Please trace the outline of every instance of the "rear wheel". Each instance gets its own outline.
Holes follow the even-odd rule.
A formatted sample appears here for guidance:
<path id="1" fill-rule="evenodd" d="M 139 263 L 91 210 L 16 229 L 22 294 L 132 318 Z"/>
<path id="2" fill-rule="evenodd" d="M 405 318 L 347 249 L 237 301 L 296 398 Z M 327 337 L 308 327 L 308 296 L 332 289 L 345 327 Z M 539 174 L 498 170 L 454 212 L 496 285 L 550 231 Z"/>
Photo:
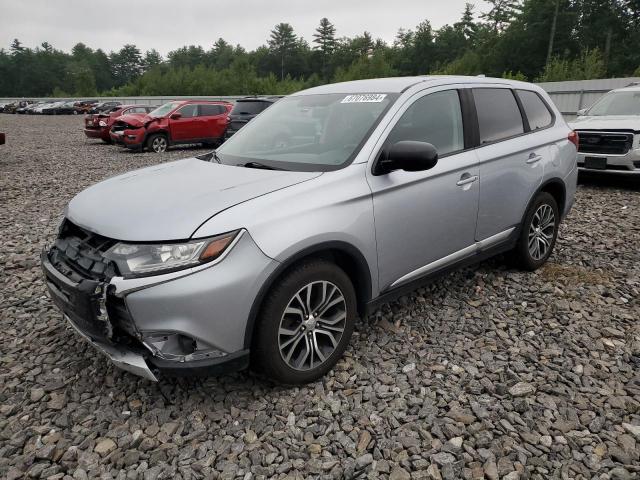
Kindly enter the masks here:
<path id="1" fill-rule="evenodd" d="M 166 151 L 168 146 L 168 142 L 167 137 L 163 134 L 153 134 L 148 138 L 146 143 L 147 149 L 156 153 L 162 153 Z"/>
<path id="2" fill-rule="evenodd" d="M 254 339 L 253 366 L 275 381 L 286 384 L 301 384 L 316 380 L 329 371 L 343 355 L 352 334 L 356 316 L 356 298 L 353 286 L 347 275 L 334 264 L 323 260 L 313 260 L 297 266 L 284 276 L 270 291 L 261 311 Z"/>
<path id="3" fill-rule="evenodd" d="M 560 218 L 557 203 L 552 195 L 546 192 L 539 192 L 526 214 L 518 242 L 513 254 L 516 261 L 520 267 L 532 271 L 543 265 L 548 259 L 552 252 L 556 242 Z"/>

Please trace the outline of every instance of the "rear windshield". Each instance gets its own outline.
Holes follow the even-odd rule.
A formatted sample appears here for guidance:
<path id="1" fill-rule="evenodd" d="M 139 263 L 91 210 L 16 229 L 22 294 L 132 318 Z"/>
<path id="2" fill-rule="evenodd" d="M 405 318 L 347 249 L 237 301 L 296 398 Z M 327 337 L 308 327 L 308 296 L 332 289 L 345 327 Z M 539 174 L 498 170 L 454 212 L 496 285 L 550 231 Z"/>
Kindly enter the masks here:
<path id="1" fill-rule="evenodd" d="M 231 111 L 231 115 L 248 115 L 257 114 L 261 112 L 267 108 L 272 102 L 258 101 L 246 101 L 238 100 Z"/>

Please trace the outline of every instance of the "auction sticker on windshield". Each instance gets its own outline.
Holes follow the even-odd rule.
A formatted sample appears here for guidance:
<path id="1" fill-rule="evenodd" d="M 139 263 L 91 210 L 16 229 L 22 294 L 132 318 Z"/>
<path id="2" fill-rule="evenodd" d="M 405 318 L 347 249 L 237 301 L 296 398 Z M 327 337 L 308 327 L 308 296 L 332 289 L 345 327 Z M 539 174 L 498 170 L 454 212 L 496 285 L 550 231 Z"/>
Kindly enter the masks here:
<path id="1" fill-rule="evenodd" d="M 379 103 L 383 101 L 387 94 L 356 94 L 354 95 L 349 95 L 344 98 L 340 103 Z"/>

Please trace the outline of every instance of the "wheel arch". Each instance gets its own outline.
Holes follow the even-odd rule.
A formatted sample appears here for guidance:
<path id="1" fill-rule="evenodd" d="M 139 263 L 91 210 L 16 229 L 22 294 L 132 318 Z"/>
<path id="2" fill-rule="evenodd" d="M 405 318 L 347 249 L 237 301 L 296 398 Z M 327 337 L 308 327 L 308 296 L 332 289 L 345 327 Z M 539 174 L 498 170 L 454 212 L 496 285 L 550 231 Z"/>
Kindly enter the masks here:
<path id="1" fill-rule="evenodd" d="M 146 148 L 149 137 L 156 134 L 164 135 L 166 137 L 168 146 L 171 145 L 171 140 L 170 135 L 168 129 L 162 128 L 149 132 L 150 131 L 145 131 L 145 133 L 142 144 Z"/>
<path id="2" fill-rule="evenodd" d="M 534 196 L 541 192 L 546 192 L 552 195 L 556 201 L 561 216 L 563 215 L 566 207 L 566 186 L 563 180 L 559 178 L 553 178 L 544 182 L 540 187 Z"/>
<path id="3" fill-rule="evenodd" d="M 274 284 L 293 267 L 305 261 L 312 259 L 326 259 L 332 261 L 348 275 L 353 284 L 357 297 L 358 311 L 360 315 L 364 314 L 366 305 L 372 295 L 372 281 L 371 270 L 364 256 L 355 246 L 343 241 L 331 241 L 320 243 L 303 249 L 292 255 L 279 265 L 277 269 L 269 276 L 260 289 L 252 304 L 245 331 L 244 344 L 245 348 L 251 348 L 256 322 L 266 296 Z"/>

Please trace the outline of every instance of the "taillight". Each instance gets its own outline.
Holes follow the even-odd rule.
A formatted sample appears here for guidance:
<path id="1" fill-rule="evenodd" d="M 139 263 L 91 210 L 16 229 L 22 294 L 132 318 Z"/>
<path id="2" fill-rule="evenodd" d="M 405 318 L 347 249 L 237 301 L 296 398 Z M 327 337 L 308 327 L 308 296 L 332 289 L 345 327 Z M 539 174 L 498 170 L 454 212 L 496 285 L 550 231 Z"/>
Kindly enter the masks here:
<path id="1" fill-rule="evenodd" d="M 579 147 L 579 136 L 577 132 L 575 131 L 571 131 L 568 135 L 568 140 L 575 145 L 576 149 L 577 151 Z"/>

